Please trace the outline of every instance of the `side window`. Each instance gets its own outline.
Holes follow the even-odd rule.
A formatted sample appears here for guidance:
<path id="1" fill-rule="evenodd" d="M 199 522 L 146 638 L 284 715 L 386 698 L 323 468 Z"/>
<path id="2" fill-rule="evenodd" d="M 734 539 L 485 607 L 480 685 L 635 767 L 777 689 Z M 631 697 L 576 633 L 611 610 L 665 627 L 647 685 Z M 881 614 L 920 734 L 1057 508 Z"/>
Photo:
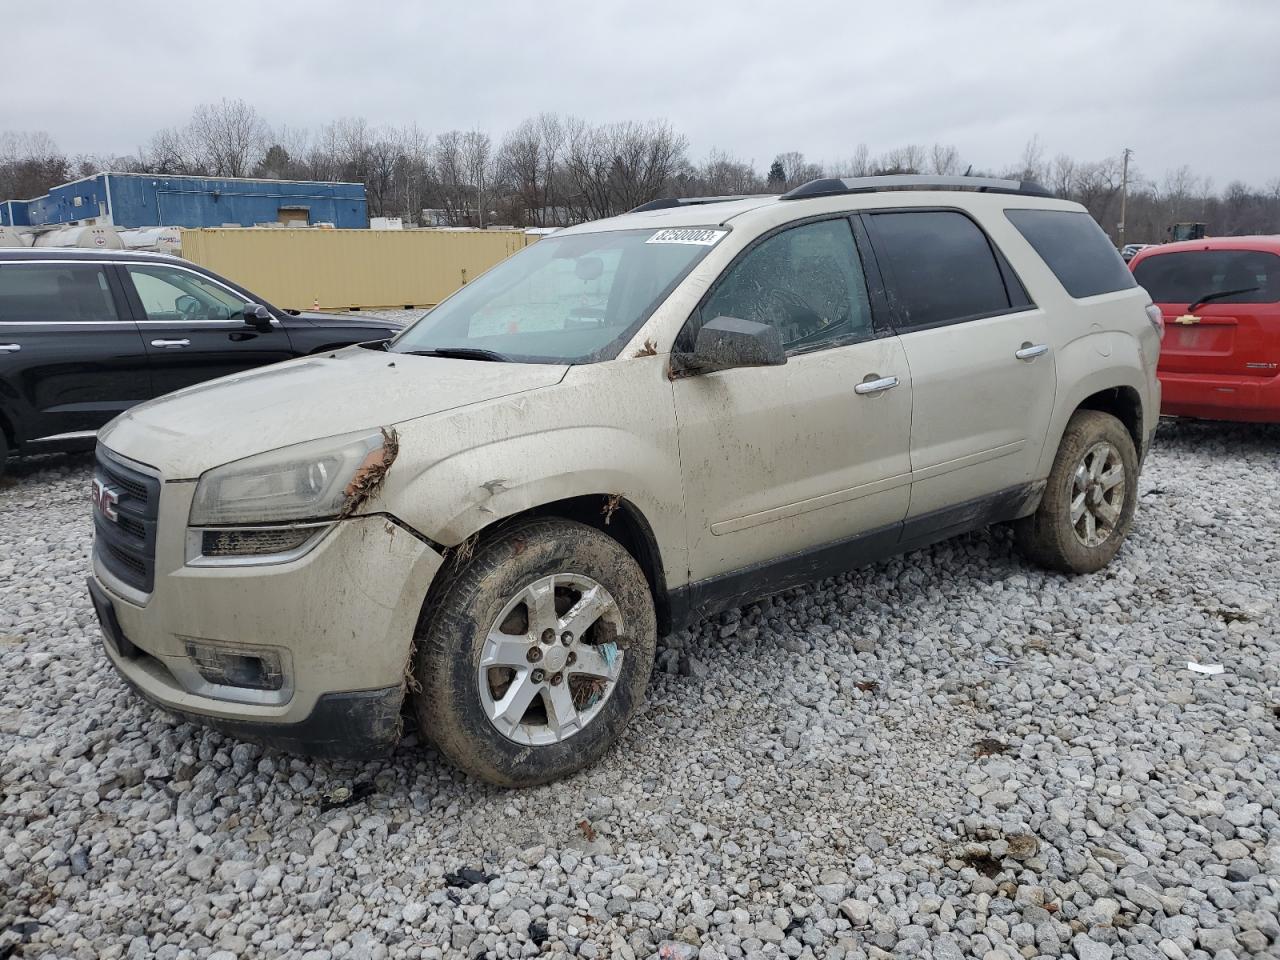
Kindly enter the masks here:
<path id="1" fill-rule="evenodd" d="M 115 321 L 119 319 L 105 273 L 101 267 L 91 264 L 9 264 L 0 265 L 0 322 L 28 322 L 37 323 Z"/>
<path id="2" fill-rule="evenodd" d="M 127 268 L 148 320 L 172 322 L 229 320 L 242 312 L 245 301 L 230 292 L 190 272 L 164 265 L 131 265 Z"/>
<path id="3" fill-rule="evenodd" d="M 1087 212 L 1033 209 L 1010 209 L 1005 211 L 1007 218 L 1032 246 L 1061 283 L 1071 297 L 1080 298 L 1132 288 L 1137 284 L 1127 266 L 1107 236 Z"/>
<path id="4" fill-rule="evenodd" d="M 765 239 L 729 268 L 700 310 L 682 332 L 679 349 L 690 350 L 701 323 L 723 316 L 768 323 L 778 328 L 788 353 L 804 352 L 839 342 L 868 338 L 873 334 L 872 320 L 865 279 L 849 222 L 841 218 L 800 225 Z"/>
<path id="5" fill-rule="evenodd" d="M 999 266 L 986 235 L 972 220 L 960 212 L 926 210 L 877 214 L 868 216 L 878 261 L 884 272 L 890 300 L 897 307 L 899 329 L 905 331 L 973 319 L 1008 311 L 1012 304 Z"/>

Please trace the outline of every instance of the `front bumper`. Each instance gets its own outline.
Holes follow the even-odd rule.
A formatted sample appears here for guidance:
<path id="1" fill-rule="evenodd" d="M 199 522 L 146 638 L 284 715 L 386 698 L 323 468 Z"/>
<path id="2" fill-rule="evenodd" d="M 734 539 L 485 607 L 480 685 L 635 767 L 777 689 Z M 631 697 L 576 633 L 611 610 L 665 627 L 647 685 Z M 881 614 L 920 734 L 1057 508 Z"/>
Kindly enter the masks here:
<path id="1" fill-rule="evenodd" d="M 1161 414 L 1168 416 L 1251 422 L 1280 422 L 1280 376 L 1263 377 L 1161 372 L 1159 376 L 1163 391 Z"/>
<path id="2" fill-rule="evenodd" d="M 185 533 L 194 483 L 174 482 L 162 486 L 157 526 L 154 588 L 144 596 L 116 579 L 95 554 L 90 587 L 103 629 L 107 654 L 116 670 L 144 698 L 178 716 L 291 751 L 326 756 L 367 756 L 392 746 L 399 735 L 399 714 L 414 632 L 423 599 L 443 559 L 420 539 L 382 516 L 358 517 L 339 522 L 307 555 L 286 564 L 198 568 L 185 564 Z M 209 681 L 192 652 L 196 648 L 266 656 L 280 667 L 275 689 L 256 689 Z"/>

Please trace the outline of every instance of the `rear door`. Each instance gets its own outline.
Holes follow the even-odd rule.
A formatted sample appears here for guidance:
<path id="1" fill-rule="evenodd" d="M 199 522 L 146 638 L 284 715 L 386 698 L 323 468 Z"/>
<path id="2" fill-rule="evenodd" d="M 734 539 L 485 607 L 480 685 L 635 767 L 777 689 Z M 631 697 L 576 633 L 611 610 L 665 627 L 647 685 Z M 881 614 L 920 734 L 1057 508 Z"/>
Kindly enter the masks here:
<path id="1" fill-rule="evenodd" d="M 88 438 L 113 417 L 129 407 L 152 396 L 147 354 L 138 326 L 132 321 L 119 285 L 107 265 L 88 261 L 67 260 L 42 262 L 0 262 L 0 407 L 23 445 Z"/>
<path id="2" fill-rule="evenodd" d="M 169 263 L 127 263 L 121 265 L 122 280 L 142 330 L 151 363 L 152 380 L 158 395 L 239 371 L 291 358 L 294 354 L 287 331 L 274 319 L 269 329 L 261 330 L 247 323 L 242 310 L 248 300 L 238 292 L 193 269 Z"/>
<path id="3" fill-rule="evenodd" d="M 911 372 L 913 401 L 910 448 L 912 483 L 906 535 L 910 540 L 921 525 L 949 526 L 952 511 L 960 524 L 971 520 L 972 502 L 1008 491 L 1013 497 L 1033 476 L 1053 409 L 1057 380 L 1046 315 L 1030 301 L 1018 278 L 978 224 L 964 212 L 952 209 L 908 209 L 864 214 Z"/>
<path id="4" fill-rule="evenodd" d="M 1133 267 L 1136 281 L 1147 290 L 1164 315 L 1166 332 L 1161 348 L 1159 372 L 1266 379 L 1277 376 L 1280 365 L 1280 257 L 1271 251 L 1244 249 L 1207 249 L 1148 254 Z M 1243 291 L 1232 296 L 1216 298 L 1188 312 L 1188 306 L 1207 296 L 1230 291 Z"/>

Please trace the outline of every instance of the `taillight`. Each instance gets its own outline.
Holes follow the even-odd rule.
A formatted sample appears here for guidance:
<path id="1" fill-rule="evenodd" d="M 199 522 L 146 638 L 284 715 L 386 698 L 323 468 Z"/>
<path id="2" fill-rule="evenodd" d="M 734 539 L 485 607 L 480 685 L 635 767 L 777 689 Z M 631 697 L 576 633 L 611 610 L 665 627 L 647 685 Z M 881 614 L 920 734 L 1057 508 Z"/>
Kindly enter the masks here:
<path id="1" fill-rule="evenodd" d="M 1165 325 L 1162 313 L 1159 307 L 1154 304 L 1147 304 L 1145 310 L 1148 318 L 1157 332 L 1162 340 L 1165 332 Z"/>

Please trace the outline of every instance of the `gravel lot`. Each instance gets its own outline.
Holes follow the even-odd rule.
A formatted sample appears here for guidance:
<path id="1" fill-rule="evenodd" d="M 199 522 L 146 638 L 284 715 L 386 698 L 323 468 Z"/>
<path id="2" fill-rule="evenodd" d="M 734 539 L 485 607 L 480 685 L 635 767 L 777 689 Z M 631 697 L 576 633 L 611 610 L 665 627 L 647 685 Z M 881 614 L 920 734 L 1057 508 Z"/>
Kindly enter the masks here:
<path id="1" fill-rule="evenodd" d="M 1280 429 L 1185 424 L 1164 427 L 1142 483 L 1137 527 L 1115 565 L 1098 575 L 1071 580 L 1030 569 L 1014 556 L 1006 530 L 972 536 L 733 612 L 668 640 L 644 710 L 619 749 L 592 770 L 552 786 L 509 793 L 468 781 L 411 740 L 387 761 L 340 764 L 291 758 L 171 720 L 135 699 L 107 666 L 83 583 L 90 551 L 86 456 L 19 464 L 0 490 L 0 958 L 17 943 L 20 957 L 509 957 L 567 953 L 585 957 L 716 956 L 1006 958 L 1074 955 L 1082 960 L 1280 957 Z M 324 793 L 368 780 L 374 792 L 346 809 L 320 811 Z M 1226 667 L 1219 677 L 1191 673 L 1187 660 Z M 494 876 L 469 887 L 460 867 Z"/>

